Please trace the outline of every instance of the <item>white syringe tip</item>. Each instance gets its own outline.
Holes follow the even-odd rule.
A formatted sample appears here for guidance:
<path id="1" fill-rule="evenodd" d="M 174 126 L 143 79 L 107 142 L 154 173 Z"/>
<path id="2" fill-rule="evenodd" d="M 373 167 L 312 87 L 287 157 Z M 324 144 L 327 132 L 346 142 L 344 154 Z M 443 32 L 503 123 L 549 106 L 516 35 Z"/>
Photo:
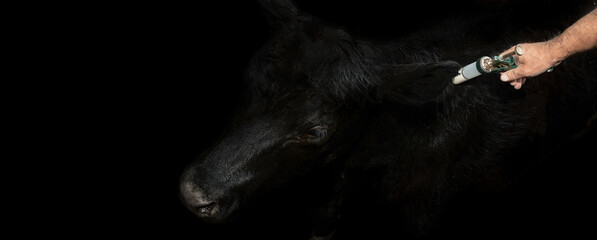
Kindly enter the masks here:
<path id="1" fill-rule="evenodd" d="M 469 79 L 466 79 L 462 74 L 458 74 L 460 75 L 455 76 L 452 81 L 453 84 L 457 85 L 464 82 L 468 80 Z"/>

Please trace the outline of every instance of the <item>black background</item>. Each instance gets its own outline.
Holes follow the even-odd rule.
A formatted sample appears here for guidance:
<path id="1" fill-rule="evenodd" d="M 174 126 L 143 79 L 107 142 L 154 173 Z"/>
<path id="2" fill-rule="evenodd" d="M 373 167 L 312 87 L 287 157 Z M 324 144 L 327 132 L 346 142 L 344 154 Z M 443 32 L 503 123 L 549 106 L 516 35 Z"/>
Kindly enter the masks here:
<path id="1" fill-rule="evenodd" d="M 46 161 L 36 166 L 51 199 L 41 204 L 35 200 L 27 207 L 35 211 L 26 214 L 25 223 L 34 222 L 46 227 L 43 232 L 76 237 L 82 232 L 86 235 L 109 236 L 210 239 L 247 236 L 258 237 L 261 230 L 268 239 L 279 225 L 250 225 L 233 228 L 206 225 L 184 208 L 178 196 L 179 177 L 185 167 L 214 142 L 227 125 L 241 90 L 242 75 L 250 58 L 268 40 L 268 23 L 255 1 L 201 1 L 197 3 L 180 4 L 146 3 L 119 5 L 87 6 L 57 21 L 56 31 L 49 31 L 68 51 L 68 67 L 61 65 L 51 72 L 55 76 L 63 76 L 65 80 L 38 85 L 35 90 L 43 92 L 46 85 L 61 89 L 54 92 L 52 101 L 40 103 L 41 115 L 54 116 L 42 126 L 45 132 L 38 142 L 53 142 L 58 144 L 46 150 L 54 157 L 70 161 Z M 518 184 L 500 194 L 484 196 L 462 201 L 449 211 L 439 228 L 438 237 L 581 236 L 591 233 L 595 223 L 593 167 L 595 130 L 589 135 L 565 146 L 521 178 Z M 480 5 L 501 6 L 511 1 L 451 1 L 433 2 L 339 1 L 319 1 L 297 0 L 301 9 L 324 20 L 344 27 L 353 34 L 381 37 L 397 37 L 431 25 L 452 14 L 465 15 Z M 538 9 L 537 2 L 552 4 L 543 15 L 575 8 L 564 1 L 523 1 L 520 10 L 532 16 Z M 352 237 L 370 237 L 365 223 L 363 231 L 359 225 L 350 225 L 358 232 Z M 45 177 L 49 167 L 66 169 Z M 531 29 L 544 21 L 528 22 Z M 53 136 L 62 136 L 67 140 L 56 140 Z"/>

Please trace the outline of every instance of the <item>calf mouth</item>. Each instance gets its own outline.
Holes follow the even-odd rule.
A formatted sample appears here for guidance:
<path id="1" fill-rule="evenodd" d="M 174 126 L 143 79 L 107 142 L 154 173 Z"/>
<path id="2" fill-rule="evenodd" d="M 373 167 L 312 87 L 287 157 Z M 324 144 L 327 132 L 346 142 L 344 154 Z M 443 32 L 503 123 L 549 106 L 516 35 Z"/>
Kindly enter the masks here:
<path id="1" fill-rule="evenodd" d="M 187 205 L 187 208 L 197 216 L 203 221 L 207 223 L 214 224 L 219 224 L 231 222 L 236 209 L 234 204 L 231 204 L 227 201 L 214 201 L 206 203 L 193 205 Z"/>
<path id="2" fill-rule="evenodd" d="M 206 205 L 200 206 L 195 207 L 195 211 L 194 212 L 201 217 L 208 217 L 213 216 L 215 212 L 219 210 L 217 204 L 214 202 L 210 202 L 210 203 Z"/>
<path id="3" fill-rule="evenodd" d="M 206 204 L 201 205 L 187 206 L 187 208 L 203 221 L 207 223 L 217 224 L 220 223 L 224 222 L 226 218 L 223 213 L 222 210 L 221 205 L 215 202 L 211 202 Z"/>

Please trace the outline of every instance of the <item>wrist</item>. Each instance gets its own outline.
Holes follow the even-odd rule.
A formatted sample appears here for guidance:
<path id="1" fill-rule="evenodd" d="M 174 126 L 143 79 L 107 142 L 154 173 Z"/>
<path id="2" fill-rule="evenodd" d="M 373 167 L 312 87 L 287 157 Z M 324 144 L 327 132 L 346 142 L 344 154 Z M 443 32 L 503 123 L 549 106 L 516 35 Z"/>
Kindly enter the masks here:
<path id="1" fill-rule="evenodd" d="M 563 43 L 563 40 L 561 36 L 552 39 L 546 42 L 550 59 L 553 64 L 556 64 L 562 61 L 567 58 L 571 54 Z"/>

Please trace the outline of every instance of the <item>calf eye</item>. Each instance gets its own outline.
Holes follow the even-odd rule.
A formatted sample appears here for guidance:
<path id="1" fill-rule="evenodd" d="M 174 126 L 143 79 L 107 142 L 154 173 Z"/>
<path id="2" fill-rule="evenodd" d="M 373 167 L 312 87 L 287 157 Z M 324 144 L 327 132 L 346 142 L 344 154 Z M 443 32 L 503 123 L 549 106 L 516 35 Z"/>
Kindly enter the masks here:
<path id="1" fill-rule="evenodd" d="M 297 137 L 299 140 L 303 140 L 320 138 L 324 137 L 327 133 L 327 128 L 323 126 L 316 126 L 311 128 Z"/>

